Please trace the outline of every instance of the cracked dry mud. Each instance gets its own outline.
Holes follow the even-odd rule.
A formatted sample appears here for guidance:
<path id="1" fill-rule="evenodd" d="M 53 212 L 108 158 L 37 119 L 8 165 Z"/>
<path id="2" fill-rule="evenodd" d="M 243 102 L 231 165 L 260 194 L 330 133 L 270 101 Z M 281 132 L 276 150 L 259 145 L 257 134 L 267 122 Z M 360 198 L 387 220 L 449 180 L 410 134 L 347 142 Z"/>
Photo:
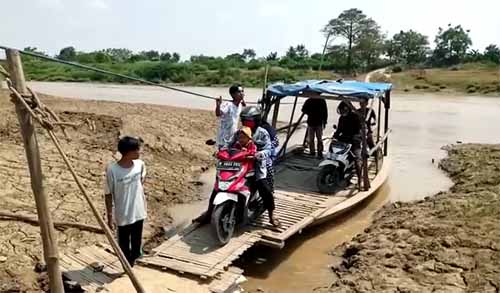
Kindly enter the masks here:
<path id="1" fill-rule="evenodd" d="M 332 266 L 333 274 L 333 283 L 318 290 L 320 292 L 486 292 L 499 292 L 500 280 L 500 145 L 477 145 L 470 144 L 447 147 L 449 156 L 439 164 L 449 175 L 456 184 L 447 192 L 443 192 L 418 202 L 390 204 L 379 211 L 372 225 L 350 242 L 336 248 L 332 253 L 339 260 Z"/>
<path id="2" fill-rule="evenodd" d="M 214 150 L 204 144 L 205 140 L 214 136 L 216 121 L 211 112 L 152 105 L 115 103 L 98 101 L 83 101 L 41 96 L 43 102 L 57 112 L 62 120 L 79 123 L 89 119 L 95 126 L 95 131 L 84 125 L 77 130 L 67 129 L 72 142 L 63 141 L 63 146 L 98 209 L 104 212 L 103 194 L 102 190 L 105 167 L 113 158 L 118 137 L 122 134 L 139 135 L 146 141 L 143 157 L 148 169 L 148 175 L 145 187 L 148 204 L 148 218 L 145 233 L 145 241 L 157 241 L 155 235 L 171 222 L 167 209 L 174 204 L 190 202 L 201 198 L 196 181 L 199 174 L 212 164 L 211 154 Z M 0 181 L 2 186 L 0 193 L 0 210 L 35 216 L 36 212 L 25 155 L 13 104 L 9 100 L 8 93 L 3 89 L 0 93 Z M 15 292 L 39 292 L 38 274 L 33 269 L 36 263 L 43 260 L 39 227 L 24 223 L 0 218 L 0 292 L 11 290 Z M 38 126 L 37 133 L 41 155 L 45 189 L 54 221 L 66 221 L 97 225 L 96 221 L 48 136 Z M 71 228 L 57 231 L 59 249 L 61 253 L 98 242 L 105 242 L 105 236 Z M 62 138 L 62 133 L 58 130 L 57 135 Z"/>

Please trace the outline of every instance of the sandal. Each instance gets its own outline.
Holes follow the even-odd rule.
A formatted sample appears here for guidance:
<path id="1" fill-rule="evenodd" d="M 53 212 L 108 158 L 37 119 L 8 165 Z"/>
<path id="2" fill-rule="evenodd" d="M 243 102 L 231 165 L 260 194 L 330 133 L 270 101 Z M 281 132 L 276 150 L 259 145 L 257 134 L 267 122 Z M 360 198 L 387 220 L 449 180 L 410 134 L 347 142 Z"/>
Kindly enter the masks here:
<path id="1" fill-rule="evenodd" d="M 275 228 L 281 228 L 281 222 L 276 218 L 270 220 L 270 224 Z"/>

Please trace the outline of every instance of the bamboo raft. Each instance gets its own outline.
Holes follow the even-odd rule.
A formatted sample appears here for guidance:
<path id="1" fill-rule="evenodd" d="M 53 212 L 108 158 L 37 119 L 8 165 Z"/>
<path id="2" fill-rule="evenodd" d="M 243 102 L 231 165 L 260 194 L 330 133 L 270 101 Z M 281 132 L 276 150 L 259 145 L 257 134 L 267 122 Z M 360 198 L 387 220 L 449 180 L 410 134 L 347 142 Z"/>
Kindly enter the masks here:
<path id="1" fill-rule="evenodd" d="M 284 247 L 286 240 L 309 227 L 331 219 L 352 208 L 375 193 L 385 181 L 388 175 L 389 167 L 388 157 L 385 158 L 378 171 L 374 160 L 370 158 L 369 175 L 372 185 L 368 191 L 357 191 L 357 178 L 354 178 L 352 184 L 343 190 L 331 196 L 318 193 L 315 184 L 319 160 L 302 153 L 301 149 L 290 150 L 286 159 L 279 163 L 276 169 L 276 186 L 275 190 L 276 214 L 283 225 L 277 231 L 268 224 L 268 216 L 266 212 L 248 227 L 241 230 L 224 246 L 219 246 L 211 226 L 192 224 L 178 234 L 170 238 L 153 250 L 153 254 L 139 259 L 139 266 L 149 267 L 169 276 L 173 274 L 183 278 L 194 279 L 207 288 L 208 292 L 231 292 L 243 274 L 242 270 L 232 265 L 246 250 L 255 245 L 263 245 L 279 248 Z M 121 270 L 119 263 L 108 247 L 94 247 L 84 248 L 75 254 L 67 254 L 62 257 L 62 272 L 67 278 L 79 282 L 87 292 L 104 291 Z M 94 262 L 101 262 L 105 268 L 100 272 L 93 272 L 91 266 Z"/>

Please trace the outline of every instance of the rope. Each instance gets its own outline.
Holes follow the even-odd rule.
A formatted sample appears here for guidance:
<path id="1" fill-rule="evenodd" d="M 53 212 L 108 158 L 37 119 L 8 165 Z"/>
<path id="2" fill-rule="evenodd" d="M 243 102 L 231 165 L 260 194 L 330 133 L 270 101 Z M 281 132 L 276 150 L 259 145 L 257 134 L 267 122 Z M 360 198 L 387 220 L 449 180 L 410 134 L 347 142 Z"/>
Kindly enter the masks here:
<path id="1" fill-rule="evenodd" d="M 17 102 L 26 109 L 32 118 L 36 121 L 46 130 L 48 134 L 69 170 L 73 178 L 88 204 L 108 240 L 113 248 L 121 263 L 125 271 L 129 276 L 137 292 L 144 292 L 144 289 L 135 276 L 123 253 L 116 242 L 114 238 L 113 234 L 107 225 L 101 217 L 96 207 L 93 203 L 79 176 L 76 173 L 72 165 L 62 147 L 59 140 L 53 131 L 58 124 L 62 129 L 66 123 L 60 121 L 54 111 L 43 105 L 35 92 L 28 88 L 28 89 L 32 96 L 23 96 L 15 89 L 10 79 L 7 79 L 8 86 L 12 93 L 13 102 Z"/>
<path id="2" fill-rule="evenodd" d="M 10 76 L 8 72 L 0 65 L 0 72 L 5 78 L 9 78 Z"/>
<path id="3" fill-rule="evenodd" d="M 96 72 L 101 74 L 113 76 L 137 82 L 148 85 L 155 86 L 196 96 L 212 100 L 217 100 L 218 98 L 183 89 L 165 85 L 159 83 L 117 73 L 110 71 L 97 68 L 90 66 L 68 61 L 62 60 L 39 54 L 22 50 L 17 49 L 4 46 L 0 46 L 0 49 L 9 50 L 15 50 L 22 54 L 52 62 L 59 63 L 83 69 Z M 245 102 L 247 104 L 257 105 L 261 103 L 255 102 Z M 294 104 L 292 103 L 281 103 L 284 104 Z M 227 99 L 223 99 L 226 101 L 232 101 Z M 4 73 L 1 69 L 0 73 Z M 8 74 L 5 76 L 8 77 Z"/>

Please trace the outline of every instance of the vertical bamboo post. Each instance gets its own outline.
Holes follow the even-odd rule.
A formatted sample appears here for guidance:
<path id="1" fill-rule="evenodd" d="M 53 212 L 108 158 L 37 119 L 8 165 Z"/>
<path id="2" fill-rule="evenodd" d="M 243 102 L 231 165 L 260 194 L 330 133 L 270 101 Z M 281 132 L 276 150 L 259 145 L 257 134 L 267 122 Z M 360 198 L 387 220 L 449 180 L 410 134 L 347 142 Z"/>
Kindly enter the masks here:
<path id="1" fill-rule="evenodd" d="M 362 138 L 362 172 L 363 188 L 366 192 L 370 187 L 369 177 L 368 170 L 368 162 L 367 141 L 367 134 L 366 115 L 366 109 L 367 111 L 366 103 L 361 103 L 361 113 L 363 113 L 361 118 L 362 118 L 361 132 Z"/>
<path id="2" fill-rule="evenodd" d="M 272 123 L 273 128 L 276 128 L 279 114 L 280 102 L 282 100 L 276 97 L 276 100 L 274 104 L 273 114 Z"/>
<path id="3" fill-rule="evenodd" d="M 64 289 L 59 266 L 59 260 L 57 243 L 57 239 L 46 196 L 43 186 L 43 180 L 40 155 L 34 125 L 33 121 L 28 111 L 16 100 L 15 105 L 17 115 L 20 126 L 31 179 L 31 185 L 34 195 L 41 232 L 43 247 L 44 258 L 48 268 L 49 284 L 51 293 L 63 293 Z M 20 94 L 28 94 L 23 69 L 19 52 L 11 49 L 7 49 L 6 54 L 9 72 L 13 85 Z"/>
<path id="4" fill-rule="evenodd" d="M 298 100 L 298 96 L 295 97 L 295 98 L 293 107 L 289 123 L 288 127 L 287 136 L 285 142 L 280 151 L 280 154 L 285 155 L 288 142 L 290 138 L 292 129 L 293 120 L 297 104 Z"/>
<path id="5" fill-rule="evenodd" d="M 386 90 L 384 102 L 385 112 L 384 131 L 384 135 L 388 132 L 389 126 L 389 113 L 391 97 L 391 92 Z M 388 138 L 387 138 L 384 143 L 384 155 L 387 156 L 388 152 Z"/>
<path id="6" fill-rule="evenodd" d="M 378 102 L 378 107 L 377 124 L 377 144 L 380 140 L 381 136 L 380 130 L 381 132 L 381 114 L 382 100 L 380 96 L 379 95 Z"/>

